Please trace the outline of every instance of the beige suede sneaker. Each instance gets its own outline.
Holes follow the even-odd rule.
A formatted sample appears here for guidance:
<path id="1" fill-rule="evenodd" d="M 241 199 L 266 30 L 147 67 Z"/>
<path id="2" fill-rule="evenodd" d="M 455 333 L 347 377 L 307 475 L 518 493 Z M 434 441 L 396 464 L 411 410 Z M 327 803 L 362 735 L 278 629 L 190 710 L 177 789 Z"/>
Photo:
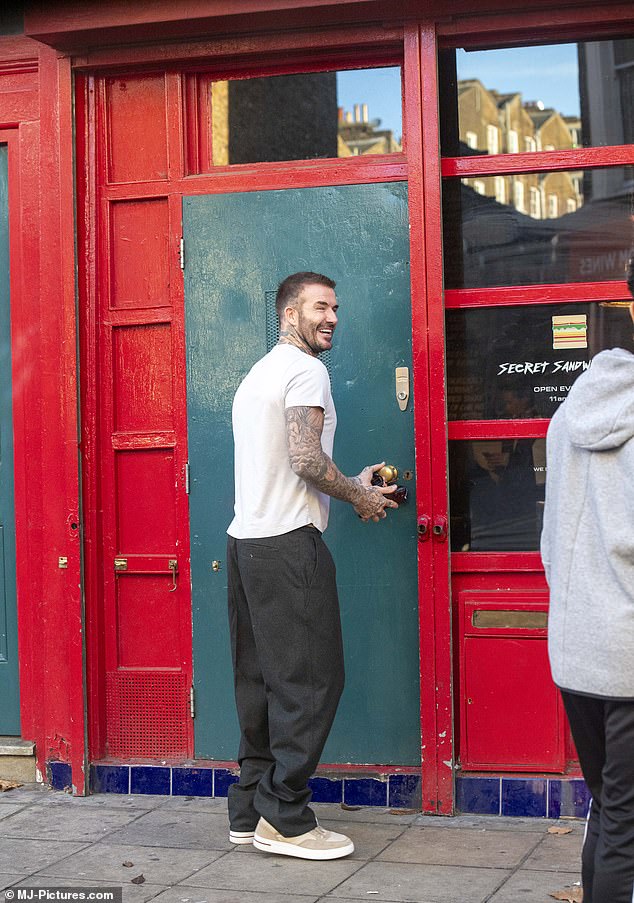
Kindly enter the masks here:
<path id="1" fill-rule="evenodd" d="M 259 850 L 266 852 L 313 860 L 327 860 L 339 858 L 349 855 L 354 851 L 354 845 L 349 837 L 325 829 L 318 825 L 310 831 L 296 837 L 286 837 L 282 835 L 264 819 L 260 817 L 253 840 L 253 845 Z"/>

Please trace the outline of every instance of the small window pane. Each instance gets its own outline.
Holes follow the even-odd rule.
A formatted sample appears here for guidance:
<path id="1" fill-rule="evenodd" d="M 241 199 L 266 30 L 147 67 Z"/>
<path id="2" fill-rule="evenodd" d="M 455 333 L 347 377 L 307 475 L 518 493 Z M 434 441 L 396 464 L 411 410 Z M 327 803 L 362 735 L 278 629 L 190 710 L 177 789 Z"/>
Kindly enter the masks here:
<path id="1" fill-rule="evenodd" d="M 373 69 L 299 74 L 213 82 L 211 86 L 212 132 L 212 161 L 214 166 L 307 159 L 347 157 L 400 152 L 402 137 L 401 75 L 399 66 Z"/>
<path id="2" fill-rule="evenodd" d="M 445 157 L 500 152 L 510 153 L 625 144 L 632 142 L 634 133 L 634 39 L 611 40 L 478 51 L 452 50 L 442 52 L 440 57 L 442 150 Z M 499 150 L 495 151 L 487 140 L 487 131 L 492 128 L 500 131 Z M 469 139 L 469 135 L 476 135 L 476 143 Z"/>
<path id="3" fill-rule="evenodd" d="M 587 369 L 593 356 L 605 348 L 620 347 L 633 350 L 632 326 L 627 302 L 600 302 L 587 304 L 543 305 L 449 310 L 446 314 L 446 344 L 448 411 L 448 420 L 526 419 L 551 417 L 578 376 Z"/>
<path id="4" fill-rule="evenodd" d="M 443 183 L 443 211 L 445 282 L 447 288 L 464 288 L 512 285 L 622 280 L 630 251 L 632 209 L 634 202 L 634 184 L 630 167 L 613 167 L 579 171 L 528 173 L 511 176 L 492 176 L 463 179 L 445 179 Z"/>
<path id="5" fill-rule="evenodd" d="M 450 534 L 452 551 L 538 551 L 543 518 L 546 470 L 546 439 L 539 439 L 456 441 L 449 443 L 450 503 Z"/>

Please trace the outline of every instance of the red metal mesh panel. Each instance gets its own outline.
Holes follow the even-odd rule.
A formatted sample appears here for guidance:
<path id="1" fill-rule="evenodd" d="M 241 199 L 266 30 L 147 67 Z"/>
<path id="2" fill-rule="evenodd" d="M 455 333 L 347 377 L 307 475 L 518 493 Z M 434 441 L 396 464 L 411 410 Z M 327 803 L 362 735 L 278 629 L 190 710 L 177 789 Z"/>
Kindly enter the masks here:
<path id="1" fill-rule="evenodd" d="M 106 739 L 108 755 L 115 757 L 162 758 L 187 756 L 188 689 L 185 675 L 177 673 L 154 673 L 119 672 L 108 674 L 106 692 L 107 735 Z"/>

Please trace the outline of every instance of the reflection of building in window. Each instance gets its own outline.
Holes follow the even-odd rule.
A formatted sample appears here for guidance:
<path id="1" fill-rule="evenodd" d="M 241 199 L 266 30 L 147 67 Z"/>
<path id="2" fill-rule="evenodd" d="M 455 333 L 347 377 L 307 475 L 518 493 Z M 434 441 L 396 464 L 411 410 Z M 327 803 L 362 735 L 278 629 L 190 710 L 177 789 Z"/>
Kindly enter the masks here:
<path id="1" fill-rule="evenodd" d="M 499 150 L 498 129 L 496 125 L 487 125 L 487 149 L 489 154 L 497 154 Z"/>
<path id="2" fill-rule="evenodd" d="M 401 143 L 397 141 L 392 130 L 380 129 L 381 119 L 369 120 L 367 104 L 354 104 L 354 112 L 347 112 L 342 108 L 338 108 L 338 156 L 343 157 L 370 154 L 384 154 L 398 152 L 402 149 Z"/>
<path id="3" fill-rule="evenodd" d="M 520 212 L 525 212 L 525 204 L 524 200 L 525 196 L 524 191 L 524 183 L 518 179 L 513 184 L 514 204 L 515 208 Z"/>
<path id="4" fill-rule="evenodd" d="M 355 104 L 354 113 L 345 113 L 337 104 L 337 71 L 216 81 L 211 86 L 211 141 L 213 166 L 261 162 L 269 162 L 401 152 L 401 145 L 391 130 L 380 128 L 380 120 L 369 121 L 367 104 Z"/>
<path id="5" fill-rule="evenodd" d="M 558 200 L 557 195 L 553 194 L 547 194 L 547 206 L 548 218 L 556 218 L 559 212 L 558 209 Z"/>
<path id="6" fill-rule="evenodd" d="M 563 117 L 566 124 L 570 132 L 572 140 L 572 148 L 579 148 L 582 144 L 582 138 L 581 121 L 580 117 L 567 115 Z"/>
<path id="7" fill-rule="evenodd" d="M 498 107 L 494 96 L 478 79 L 462 80 L 458 84 L 458 99 L 460 130 L 460 139 L 471 148 L 487 148 L 488 144 L 487 135 L 487 126 L 495 127 L 496 133 L 499 126 Z M 470 143 L 466 135 L 476 136 L 475 144 Z"/>
<path id="8" fill-rule="evenodd" d="M 546 108 L 541 101 L 524 102 L 520 92 L 502 93 L 486 88 L 478 78 L 458 81 L 459 140 L 472 151 L 486 147 L 489 154 L 500 153 L 534 152 L 541 149 L 558 150 L 575 147 L 579 140 L 580 120 L 576 116 L 565 117 L 553 108 Z M 543 177 L 537 174 L 526 173 L 515 176 L 511 195 L 506 189 L 504 179 L 491 177 L 477 180 L 466 180 L 466 184 L 480 194 L 495 198 L 499 203 L 510 204 L 520 212 L 529 214 L 534 220 L 558 215 L 548 213 Z M 568 176 L 554 183 L 552 179 L 547 193 L 557 195 L 557 210 L 569 212 L 583 204 L 579 179 L 576 183 Z"/>
<path id="9" fill-rule="evenodd" d="M 526 109 L 533 123 L 535 132 L 534 139 L 537 149 L 550 150 L 559 150 L 573 147 L 573 137 L 565 118 L 557 111 L 552 108 L 545 108 L 542 102 L 531 102 L 526 104 Z"/>
<path id="10" fill-rule="evenodd" d="M 547 199 L 546 216 L 551 219 L 571 210 L 576 210 L 581 204 L 581 200 L 578 195 L 576 185 L 570 173 L 564 171 L 547 173 L 541 179 L 542 196 Z"/>
<path id="11" fill-rule="evenodd" d="M 211 90 L 212 120 L 212 157 L 214 165 L 220 165 L 328 157 L 337 157 L 337 96 L 336 71 L 244 79 L 213 83 Z"/>
<path id="12" fill-rule="evenodd" d="M 538 219 L 541 218 L 541 202 L 539 189 L 535 187 L 530 187 L 530 202 L 529 215 L 534 218 Z"/>

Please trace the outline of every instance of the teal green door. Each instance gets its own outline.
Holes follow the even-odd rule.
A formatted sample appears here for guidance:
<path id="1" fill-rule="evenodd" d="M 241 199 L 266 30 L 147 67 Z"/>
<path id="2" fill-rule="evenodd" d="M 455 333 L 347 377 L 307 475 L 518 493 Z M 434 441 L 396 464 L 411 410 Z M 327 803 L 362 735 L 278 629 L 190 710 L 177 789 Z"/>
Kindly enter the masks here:
<path id="1" fill-rule="evenodd" d="M 234 392 L 247 371 L 276 341 L 273 295 L 281 279 L 294 271 L 309 270 L 326 273 L 337 282 L 339 321 L 334 346 L 324 361 L 329 366 L 338 419 L 334 459 L 345 474 L 357 474 L 364 465 L 387 459 L 403 471 L 415 470 L 412 397 L 402 412 L 396 399 L 395 368 L 411 366 L 411 334 L 407 192 L 405 183 L 382 184 L 184 197 L 185 283 L 194 675 L 196 698 L 195 740 L 196 756 L 223 760 L 236 758 L 239 735 L 234 707 L 226 608 L 225 544 L 233 507 L 233 465 L 231 409 Z M 362 524 L 350 506 L 333 500 L 326 538 L 337 565 L 346 658 L 346 687 L 323 759 L 325 763 L 419 764 L 420 745 L 416 520 L 413 479 L 409 479 L 410 502 L 378 524 Z"/>
<path id="2" fill-rule="evenodd" d="M 12 421 L 9 259 L 8 196 L 8 154 L 6 145 L 0 145 L 0 700 L 0 735 L 20 735 L 17 647 L 17 613 L 16 608 L 13 476 Z"/>

